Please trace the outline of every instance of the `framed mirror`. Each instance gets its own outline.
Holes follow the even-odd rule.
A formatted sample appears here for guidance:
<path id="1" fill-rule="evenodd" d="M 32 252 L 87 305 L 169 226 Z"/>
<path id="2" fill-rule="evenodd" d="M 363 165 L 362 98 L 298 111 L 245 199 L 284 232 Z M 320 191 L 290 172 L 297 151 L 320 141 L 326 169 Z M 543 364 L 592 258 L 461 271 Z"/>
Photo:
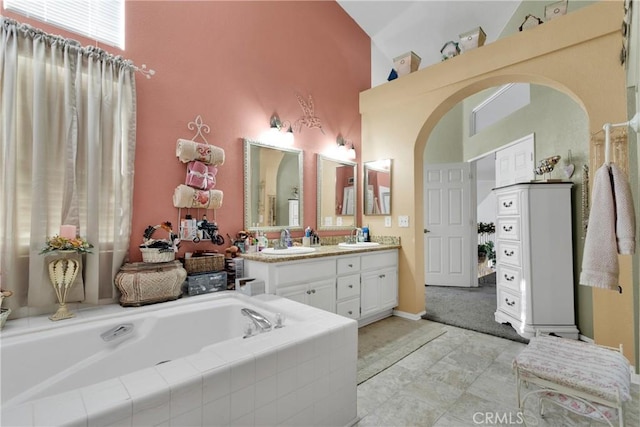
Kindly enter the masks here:
<path id="1" fill-rule="evenodd" d="M 329 230 L 352 229 L 356 226 L 357 198 L 357 180 L 356 163 L 337 159 L 317 154 L 317 230 Z"/>
<path id="2" fill-rule="evenodd" d="M 365 162 L 363 166 L 364 174 L 364 187 L 363 191 L 364 197 L 364 215 L 391 215 L 391 183 L 392 159 L 377 160 L 379 161 Z"/>
<path id="3" fill-rule="evenodd" d="M 244 138 L 244 220 L 246 230 L 279 231 L 284 228 L 292 230 L 302 229 L 303 211 L 303 151 L 298 149 L 273 146 Z"/>

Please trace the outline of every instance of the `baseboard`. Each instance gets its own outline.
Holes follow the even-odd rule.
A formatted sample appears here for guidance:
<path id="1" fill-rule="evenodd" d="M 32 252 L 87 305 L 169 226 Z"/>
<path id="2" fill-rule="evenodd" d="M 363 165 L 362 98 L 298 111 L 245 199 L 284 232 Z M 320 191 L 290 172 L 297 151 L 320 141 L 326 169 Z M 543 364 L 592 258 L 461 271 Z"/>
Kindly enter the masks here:
<path id="1" fill-rule="evenodd" d="M 410 313 L 409 313 L 397 310 L 393 310 L 393 315 L 399 317 L 407 319 L 416 321 L 421 319 L 424 314 L 426 314 L 426 310 L 416 314 Z"/>
<path id="2" fill-rule="evenodd" d="M 594 340 L 593 339 L 588 337 L 581 334 L 579 334 L 579 338 L 577 338 L 581 341 L 587 342 L 593 344 L 594 342 Z"/>

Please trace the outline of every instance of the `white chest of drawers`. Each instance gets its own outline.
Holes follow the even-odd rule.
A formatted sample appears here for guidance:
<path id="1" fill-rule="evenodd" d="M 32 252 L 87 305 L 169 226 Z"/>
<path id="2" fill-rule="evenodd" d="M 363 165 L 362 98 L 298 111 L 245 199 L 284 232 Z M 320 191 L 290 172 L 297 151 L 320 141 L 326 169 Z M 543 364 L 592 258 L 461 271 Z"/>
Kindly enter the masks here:
<path id="1" fill-rule="evenodd" d="M 571 201 L 571 183 L 529 183 L 512 185 L 495 189 L 497 203 L 496 244 L 497 283 L 496 287 L 497 307 L 494 319 L 500 323 L 509 323 L 522 337 L 531 338 L 538 331 L 578 339 L 578 330 L 575 325 Z"/>

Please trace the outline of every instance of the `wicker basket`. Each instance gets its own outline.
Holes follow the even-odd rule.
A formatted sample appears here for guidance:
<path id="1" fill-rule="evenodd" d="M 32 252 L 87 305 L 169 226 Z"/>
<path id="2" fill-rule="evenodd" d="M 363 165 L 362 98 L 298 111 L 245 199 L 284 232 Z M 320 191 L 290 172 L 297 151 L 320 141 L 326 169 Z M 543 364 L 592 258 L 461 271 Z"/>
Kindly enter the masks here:
<path id="1" fill-rule="evenodd" d="M 185 258 L 184 262 L 185 268 L 188 274 L 202 273 L 207 272 L 212 272 L 224 270 L 225 257 L 221 254 L 206 254 L 208 255 L 197 257 Z"/>
<path id="2" fill-rule="evenodd" d="M 156 248 L 140 248 L 142 255 L 143 262 L 150 263 L 159 263 L 173 261 L 175 258 L 175 251 L 168 251 L 160 252 L 160 249 Z"/>

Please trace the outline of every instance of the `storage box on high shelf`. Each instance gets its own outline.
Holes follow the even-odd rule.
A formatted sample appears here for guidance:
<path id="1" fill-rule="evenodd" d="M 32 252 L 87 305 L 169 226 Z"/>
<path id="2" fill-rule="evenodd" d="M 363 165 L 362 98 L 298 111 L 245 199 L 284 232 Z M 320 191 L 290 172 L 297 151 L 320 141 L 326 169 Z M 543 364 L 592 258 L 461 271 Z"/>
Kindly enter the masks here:
<path id="1" fill-rule="evenodd" d="M 412 51 L 411 51 L 404 54 L 394 58 L 394 67 L 398 76 L 399 77 L 403 76 L 418 70 L 421 60 L 419 56 Z"/>
<path id="2" fill-rule="evenodd" d="M 486 34 L 480 26 L 474 29 L 459 35 L 459 46 L 463 53 L 468 51 L 484 45 L 486 38 Z"/>

